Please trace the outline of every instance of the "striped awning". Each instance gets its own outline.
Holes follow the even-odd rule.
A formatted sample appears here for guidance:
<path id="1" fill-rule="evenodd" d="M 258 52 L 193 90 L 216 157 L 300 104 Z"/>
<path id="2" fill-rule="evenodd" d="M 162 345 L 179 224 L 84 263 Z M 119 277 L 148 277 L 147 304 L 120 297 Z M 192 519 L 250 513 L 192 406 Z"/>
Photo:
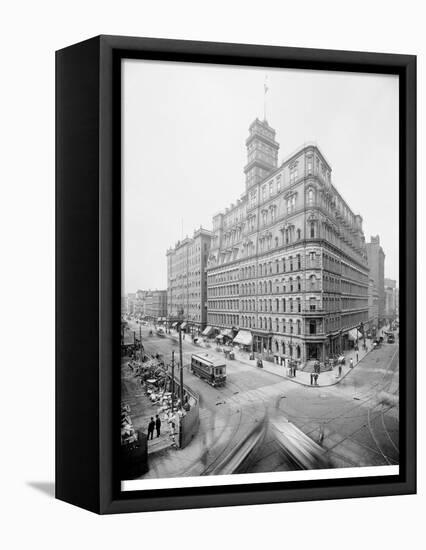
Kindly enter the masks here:
<path id="1" fill-rule="evenodd" d="M 240 330 L 237 335 L 234 339 L 233 342 L 235 343 L 244 345 L 249 346 L 252 344 L 252 335 L 250 331 Z"/>
<path id="2" fill-rule="evenodd" d="M 209 336 L 214 332 L 214 328 L 210 326 L 208 326 L 203 330 L 202 335 L 205 336 Z"/>

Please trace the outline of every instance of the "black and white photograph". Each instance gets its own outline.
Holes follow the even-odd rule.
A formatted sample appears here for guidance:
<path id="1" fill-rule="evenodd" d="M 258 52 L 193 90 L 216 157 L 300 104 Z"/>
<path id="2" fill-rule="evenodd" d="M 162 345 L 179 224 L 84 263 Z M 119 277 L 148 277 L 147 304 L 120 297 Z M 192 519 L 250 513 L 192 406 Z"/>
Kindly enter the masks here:
<path id="1" fill-rule="evenodd" d="M 398 475 L 400 450 L 399 411 L 399 82 L 398 75 L 124 59 L 121 68 L 121 243 L 121 491 L 267 482 Z"/>

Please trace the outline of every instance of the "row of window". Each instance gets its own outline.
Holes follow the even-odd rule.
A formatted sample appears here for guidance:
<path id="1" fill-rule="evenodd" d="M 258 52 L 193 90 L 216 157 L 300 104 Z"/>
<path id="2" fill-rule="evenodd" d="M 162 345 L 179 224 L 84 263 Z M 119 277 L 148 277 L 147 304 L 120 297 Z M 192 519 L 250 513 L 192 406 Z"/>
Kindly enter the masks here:
<path id="1" fill-rule="evenodd" d="M 275 274 L 297 271 L 304 269 L 315 268 L 320 267 L 320 256 L 312 251 L 306 254 L 305 260 L 303 263 L 303 256 L 299 254 L 259 264 L 257 268 L 257 276 L 261 277 L 270 274 Z M 240 269 L 240 279 L 255 278 L 256 276 L 256 265 L 251 265 Z"/>
<path id="2" fill-rule="evenodd" d="M 208 297 L 224 296 L 237 295 L 239 294 L 239 289 L 238 284 L 233 284 L 235 285 L 227 285 L 212 287 L 208 288 Z"/>

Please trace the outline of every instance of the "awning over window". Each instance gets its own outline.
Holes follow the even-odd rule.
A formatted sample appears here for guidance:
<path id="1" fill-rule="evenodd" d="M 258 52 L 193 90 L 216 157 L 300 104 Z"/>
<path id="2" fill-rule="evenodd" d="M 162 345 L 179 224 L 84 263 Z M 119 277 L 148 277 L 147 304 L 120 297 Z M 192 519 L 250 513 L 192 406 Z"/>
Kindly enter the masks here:
<path id="1" fill-rule="evenodd" d="M 187 322 L 183 322 L 180 327 L 182 329 L 186 328 L 187 324 Z"/>
<path id="2" fill-rule="evenodd" d="M 357 339 L 358 330 L 357 329 L 353 329 L 348 332 L 348 339 L 352 341 L 356 341 Z"/>
<path id="3" fill-rule="evenodd" d="M 224 337 L 230 338 L 232 339 L 234 335 L 232 330 L 230 329 L 223 329 L 220 334 Z"/>
<path id="4" fill-rule="evenodd" d="M 214 328 L 210 326 L 208 326 L 203 330 L 202 335 L 205 336 L 209 336 L 214 332 Z"/>
<path id="5" fill-rule="evenodd" d="M 250 346 L 252 343 L 252 335 L 250 331 L 242 330 L 240 330 L 237 335 L 234 339 L 233 342 L 237 344 L 241 344 L 246 346 Z"/>

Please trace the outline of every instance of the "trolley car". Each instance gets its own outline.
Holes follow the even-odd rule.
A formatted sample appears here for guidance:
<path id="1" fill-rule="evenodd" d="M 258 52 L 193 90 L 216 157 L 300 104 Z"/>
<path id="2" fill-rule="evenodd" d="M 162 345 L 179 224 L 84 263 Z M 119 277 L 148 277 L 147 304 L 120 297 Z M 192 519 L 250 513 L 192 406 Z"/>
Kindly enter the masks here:
<path id="1" fill-rule="evenodd" d="M 197 376 L 205 380 L 214 387 L 224 385 L 226 381 L 226 364 L 219 359 L 215 359 L 207 354 L 199 355 L 195 354 L 191 356 L 191 372 Z"/>

